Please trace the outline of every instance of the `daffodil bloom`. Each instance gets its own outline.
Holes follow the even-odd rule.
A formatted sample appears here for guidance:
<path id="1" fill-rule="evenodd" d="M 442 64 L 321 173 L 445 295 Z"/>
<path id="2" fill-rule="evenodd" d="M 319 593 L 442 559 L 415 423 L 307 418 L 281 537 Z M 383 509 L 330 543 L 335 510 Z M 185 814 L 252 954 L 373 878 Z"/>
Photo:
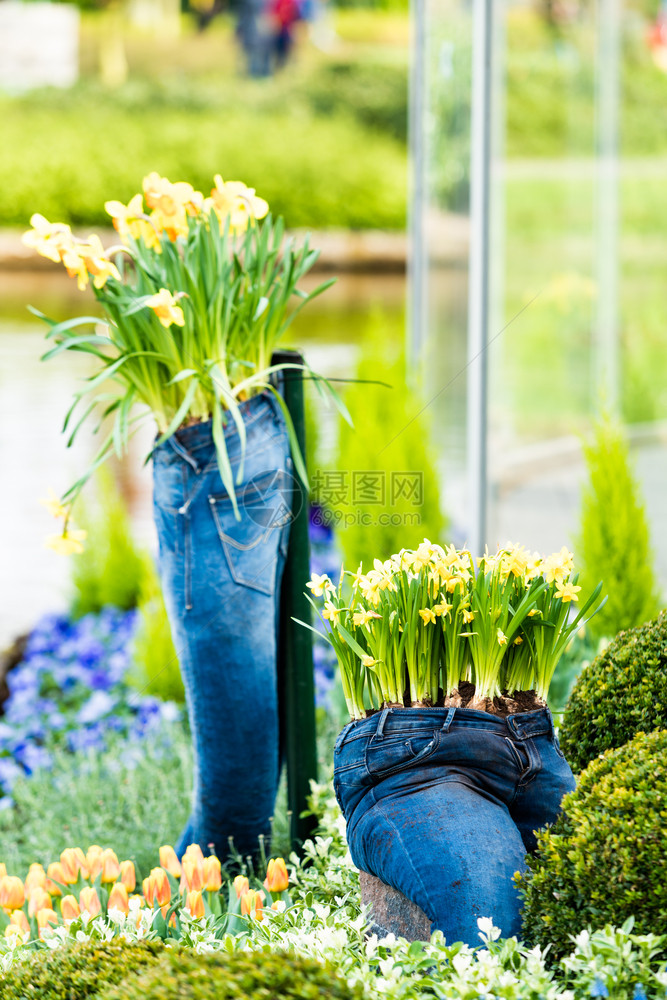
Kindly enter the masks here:
<path id="1" fill-rule="evenodd" d="M 361 662 L 363 666 L 367 668 L 371 668 L 376 665 L 379 661 L 370 655 L 366 655 L 361 658 Z"/>
<path id="2" fill-rule="evenodd" d="M 448 615 L 452 609 L 452 605 L 445 601 L 434 605 L 432 610 L 438 618 L 439 617 L 444 615 Z"/>
<path id="3" fill-rule="evenodd" d="M 49 489 L 48 493 L 49 493 L 48 497 L 40 500 L 41 504 L 46 507 L 50 514 L 57 519 L 61 518 L 65 519 L 68 517 L 70 508 L 62 503 L 53 490 Z"/>
<path id="4" fill-rule="evenodd" d="M 523 639 L 521 636 L 517 636 L 515 639 L 513 644 L 518 646 L 522 644 L 523 643 Z"/>
<path id="5" fill-rule="evenodd" d="M 167 289 L 161 288 L 157 293 L 149 298 L 146 302 L 146 306 L 154 311 L 161 324 L 167 329 L 173 324 L 181 327 L 185 325 L 184 315 L 181 307 L 177 305 L 177 297 L 173 296 Z"/>
<path id="6" fill-rule="evenodd" d="M 214 178 L 215 187 L 211 191 L 211 198 L 204 203 L 205 209 L 209 205 L 214 209 L 223 226 L 229 218 L 229 228 L 232 233 L 244 232 L 247 228 L 250 221 L 262 219 L 267 215 L 269 207 L 266 201 L 255 194 L 255 189 L 247 187 L 244 183 L 237 181 L 223 182 L 221 175 L 217 173 Z"/>
<path id="7" fill-rule="evenodd" d="M 436 615 L 432 609 L 426 608 L 428 609 L 423 609 L 418 612 L 424 624 L 433 623 L 436 621 Z"/>
<path id="8" fill-rule="evenodd" d="M 62 261 L 67 271 L 69 277 L 77 277 L 77 286 L 80 291 L 84 291 L 87 287 L 89 282 L 89 277 L 87 268 L 84 260 L 75 245 L 63 251 L 62 257 Z"/>
<path id="9" fill-rule="evenodd" d="M 568 603 L 572 601 L 578 602 L 578 593 L 583 588 L 570 583 L 560 583 L 555 592 L 555 596 L 563 601 L 563 603 Z"/>
<path id="10" fill-rule="evenodd" d="M 86 242 L 76 247 L 75 251 L 82 259 L 88 273 L 93 276 L 93 284 L 96 289 L 102 288 L 110 277 L 120 281 L 120 274 L 117 268 L 107 257 L 101 242 L 98 236 L 91 234 Z"/>
<path id="11" fill-rule="evenodd" d="M 88 533 L 84 530 L 74 530 L 68 529 L 64 532 L 48 536 L 45 541 L 45 546 L 52 549 L 59 554 L 64 555 L 79 554 L 84 551 L 83 543 Z"/>
<path id="12" fill-rule="evenodd" d="M 172 182 L 153 171 L 143 180 L 143 189 L 147 205 L 153 209 L 151 218 L 158 229 L 164 230 L 173 243 L 180 237 L 187 237 L 189 229 L 187 218 L 200 210 L 203 202 L 203 196 L 187 182 Z"/>
<path id="13" fill-rule="evenodd" d="M 462 611 L 462 616 L 464 624 L 468 624 L 474 621 L 475 614 L 472 610 L 464 608 Z"/>
<path id="14" fill-rule="evenodd" d="M 61 261 L 63 252 L 72 246 L 73 240 L 70 227 L 64 224 L 52 224 L 42 215 L 36 213 L 30 218 L 30 223 L 33 229 L 23 234 L 22 241 L 25 245 L 35 250 L 41 255 L 57 263 Z"/>
<path id="15" fill-rule="evenodd" d="M 322 596 L 325 591 L 328 590 L 333 589 L 333 585 L 329 577 L 325 574 L 323 575 L 313 574 L 312 579 L 305 584 L 311 591 L 314 596 Z"/>
<path id="16" fill-rule="evenodd" d="M 507 637 L 499 627 L 496 634 L 499 645 L 503 646 L 507 644 Z"/>
<path id="17" fill-rule="evenodd" d="M 326 601 L 322 613 L 322 617 L 326 620 L 335 622 L 340 615 L 342 609 L 338 608 L 330 601 Z"/>
<path id="18" fill-rule="evenodd" d="M 358 627 L 366 626 L 372 619 L 377 619 L 382 617 L 375 612 L 368 609 L 361 609 L 361 610 L 353 614 L 353 624 Z"/>

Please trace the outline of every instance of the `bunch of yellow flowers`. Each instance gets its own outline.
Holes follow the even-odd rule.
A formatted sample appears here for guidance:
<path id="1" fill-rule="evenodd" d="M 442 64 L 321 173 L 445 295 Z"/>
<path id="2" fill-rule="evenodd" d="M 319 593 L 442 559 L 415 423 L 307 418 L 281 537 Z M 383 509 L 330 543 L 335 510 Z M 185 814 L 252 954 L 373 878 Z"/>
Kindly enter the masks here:
<path id="1" fill-rule="evenodd" d="M 437 705 L 458 697 L 461 682 L 476 685 L 471 707 L 483 707 L 488 699 L 534 689 L 539 699 L 545 699 L 558 661 L 575 629 L 599 602 L 601 583 L 574 617 L 569 608 L 580 600 L 572 553 L 565 548 L 547 558 L 512 543 L 475 560 L 469 551 L 450 545 L 444 548 L 425 539 L 416 550 L 403 550 L 384 561 L 376 559 L 370 571 L 342 574 L 337 588 L 327 576 L 315 576 L 307 585 L 312 595 L 325 598 L 321 614 L 327 637 L 337 653 L 345 696 L 353 719 L 383 705 Z M 345 586 L 345 576 L 351 577 L 351 588 Z"/>

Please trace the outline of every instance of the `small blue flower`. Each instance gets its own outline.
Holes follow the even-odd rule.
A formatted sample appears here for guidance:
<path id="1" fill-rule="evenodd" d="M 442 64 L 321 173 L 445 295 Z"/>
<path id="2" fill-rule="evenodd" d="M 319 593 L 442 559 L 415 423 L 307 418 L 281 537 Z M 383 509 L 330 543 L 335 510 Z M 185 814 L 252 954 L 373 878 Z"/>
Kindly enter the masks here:
<path id="1" fill-rule="evenodd" d="M 590 997 L 596 997 L 605 998 L 609 997 L 609 992 L 605 983 L 598 977 L 596 977 L 590 989 Z"/>
<path id="2" fill-rule="evenodd" d="M 634 989 L 633 1000 L 647 1000 L 647 996 L 643 987 L 639 983 L 635 983 Z"/>

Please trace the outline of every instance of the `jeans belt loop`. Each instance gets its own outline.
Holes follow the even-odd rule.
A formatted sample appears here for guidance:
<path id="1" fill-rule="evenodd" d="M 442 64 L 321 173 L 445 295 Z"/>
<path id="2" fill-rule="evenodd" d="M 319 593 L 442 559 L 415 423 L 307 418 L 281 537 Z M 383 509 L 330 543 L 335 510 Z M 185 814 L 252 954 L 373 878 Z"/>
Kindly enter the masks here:
<path id="1" fill-rule="evenodd" d="M 190 453 L 176 440 L 174 434 L 168 438 L 166 443 L 168 443 L 176 453 L 180 457 L 185 461 L 198 473 L 199 469 L 197 463 Z"/>
<path id="2" fill-rule="evenodd" d="M 445 721 L 442 727 L 441 731 L 446 733 L 448 732 L 455 715 L 456 711 L 456 707 L 450 707 Z"/>
<path id="3" fill-rule="evenodd" d="M 555 725 L 552 713 L 549 707 L 547 705 L 545 709 L 550 726 L 550 735 L 552 738 L 555 737 Z"/>
<path id="4" fill-rule="evenodd" d="M 376 738 L 383 739 L 384 726 L 388 716 L 392 710 L 391 707 L 385 707 L 381 714 L 376 732 Z"/>

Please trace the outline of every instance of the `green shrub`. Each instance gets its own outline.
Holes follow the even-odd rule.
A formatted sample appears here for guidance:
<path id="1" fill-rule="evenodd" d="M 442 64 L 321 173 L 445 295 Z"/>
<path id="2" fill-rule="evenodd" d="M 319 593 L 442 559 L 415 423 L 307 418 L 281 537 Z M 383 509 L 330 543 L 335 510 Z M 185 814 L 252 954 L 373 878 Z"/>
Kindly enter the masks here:
<path id="1" fill-rule="evenodd" d="M 325 479 L 320 482 L 320 502 L 329 507 L 333 524 L 340 528 L 338 539 L 346 568 L 355 570 L 362 560 L 368 568 L 374 558 L 386 558 L 403 547 L 416 547 L 425 537 L 441 542 L 447 524 L 440 507 L 440 492 L 427 412 L 422 414 L 423 398 L 407 386 L 405 362 L 401 351 L 388 342 L 380 327 L 371 327 L 356 373 L 357 378 L 365 381 L 349 386 L 344 398 L 355 424 L 354 429 L 341 420 L 337 464 L 342 487 L 340 499 Z"/>
<path id="2" fill-rule="evenodd" d="M 101 992 L 98 1000 L 247 1000 L 269 1000 L 279 997 L 289 1000 L 316 1000 L 325 996 L 337 1000 L 354 1000 L 363 996 L 361 988 L 350 988 L 332 967 L 287 954 L 264 952 L 249 952 L 195 954 L 191 952 L 166 950 L 160 957 L 160 961 L 140 974 Z"/>
<path id="3" fill-rule="evenodd" d="M 150 565 L 148 553 L 139 550 L 133 539 L 128 511 L 108 469 L 100 469 L 95 477 L 96 499 L 87 494 L 75 514 L 76 522 L 87 531 L 84 551 L 72 558 L 72 581 L 74 588 L 72 612 L 76 618 L 91 612 L 99 612 L 106 604 L 127 610 L 137 605 L 142 584 Z"/>
<path id="4" fill-rule="evenodd" d="M 164 947 L 161 942 L 149 941 L 130 943 L 117 939 L 108 942 L 92 941 L 72 944 L 57 949 L 37 951 L 27 963 L 17 964 L 0 976 L 0 994 L 4 1000 L 26 1000 L 32 996 L 41 1000 L 83 1000 L 96 997 L 109 985 L 128 982 L 141 971 L 156 964 Z"/>
<path id="5" fill-rule="evenodd" d="M 646 734 L 640 733 L 631 742 L 590 764 L 580 777 L 578 788 L 563 799 L 564 811 L 552 827 L 538 833 L 538 853 L 527 858 L 528 871 L 519 879 L 524 899 L 523 916 L 524 936 L 532 943 L 550 947 L 555 957 L 572 951 L 571 937 L 587 927 L 598 929 L 608 923 L 619 927 L 630 916 L 635 917 L 634 933 L 645 934 L 662 930 L 667 925 L 667 730 Z"/>
<path id="6" fill-rule="evenodd" d="M 307 96 L 308 103 L 317 114 L 329 115 L 346 108 L 360 123 L 392 136 L 403 143 L 407 141 L 408 101 L 408 83 L 406 66 L 352 61 L 327 62 L 308 83 Z"/>
<path id="7" fill-rule="evenodd" d="M 657 614 L 660 609 L 660 594 L 655 573 L 646 515 L 639 486 L 631 467 L 628 445 L 621 428 L 605 417 L 596 423 L 593 440 L 584 449 L 589 479 L 582 496 L 581 535 L 575 545 L 580 571 L 580 581 L 587 595 L 602 580 L 608 601 L 588 626 L 594 637 L 614 636 L 621 630 L 640 625 Z"/>
<path id="8" fill-rule="evenodd" d="M 165 605 L 157 573 L 152 566 L 143 579 L 138 604 L 138 622 L 132 644 L 132 663 L 128 677 L 129 683 L 138 691 L 156 696 L 166 701 L 174 701 L 182 705 L 185 699 L 184 690 L 177 653 L 174 647 Z"/>
<path id="9" fill-rule="evenodd" d="M 606 649 L 584 668 L 572 691 L 559 735 L 562 748 L 573 768 L 582 769 L 597 756 L 610 749 L 622 746 L 637 734 L 667 727 L 667 612 L 662 612 L 657 619 L 643 626 L 620 633 Z"/>

